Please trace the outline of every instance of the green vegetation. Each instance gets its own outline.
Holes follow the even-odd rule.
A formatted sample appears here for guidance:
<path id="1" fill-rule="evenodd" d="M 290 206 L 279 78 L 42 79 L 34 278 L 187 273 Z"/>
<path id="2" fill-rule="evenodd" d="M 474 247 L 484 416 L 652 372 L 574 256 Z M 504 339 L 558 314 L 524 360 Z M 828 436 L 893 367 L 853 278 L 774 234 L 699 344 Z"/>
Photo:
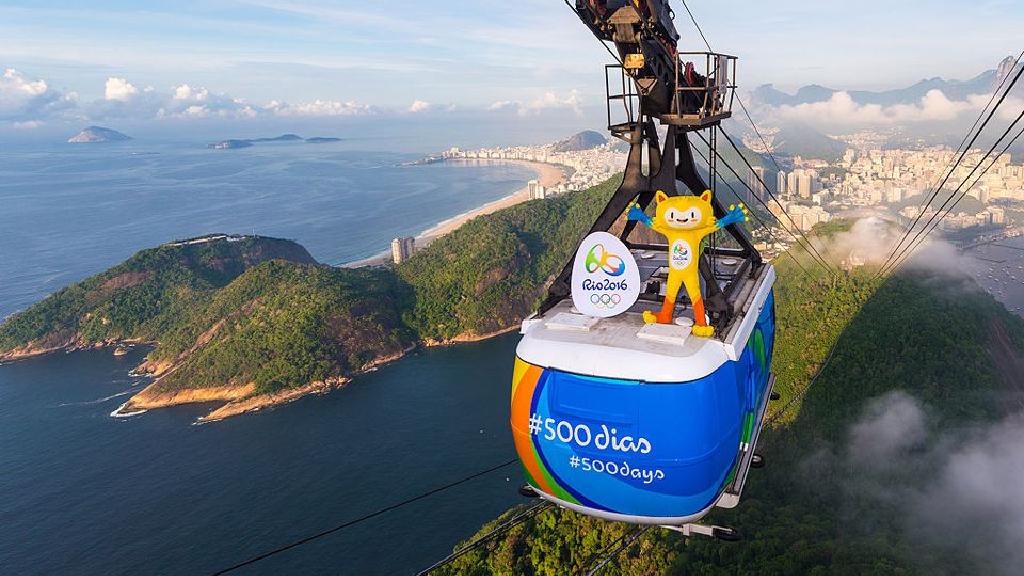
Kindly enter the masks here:
<path id="1" fill-rule="evenodd" d="M 618 185 L 614 180 L 591 189 L 549 200 L 524 203 L 485 217 L 474 219 L 451 234 L 439 239 L 398 269 L 399 276 L 412 287 L 415 293 L 415 304 L 406 316 L 407 323 L 424 339 L 450 340 L 464 334 L 486 334 L 512 327 L 533 310 L 547 282 L 559 273 Z"/>
<path id="2" fill-rule="evenodd" d="M 352 270 L 319 266 L 302 247 L 288 241 L 263 238 L 175 243 L 140 252 L 122 264 L 53 295 L 0 325 L 0 360 L 61 349 L 132 341 L 157 343 L 143 367 L 163 374 L 151 392 L 255 385 L 255 394 L 269 393 L 353 375 L 378 362 L 397 357 L 418 341 L 449 341 L 486 335 L 513 327 L 534 308 L 547 281 L 557 274 L 618 184 L 613 182 L 551 200 L 530 202 L 474 220 L 428 247 L 402 266 Z"/>
<path id="3" fill-rule="evenodd" d="M 734 544 L 651 530 L 607 568 L 606 574 L 645 575 L 995 573 L 986 559 L 957 552 L 957 546 L 936 547 L 908 536 L 902 495 L 932 479 L 935 463 L 923 458 L 887 470 L 885 480 L 873 486 L 849 460 L 849 433 L 871 400 L 893 390 L 905 390 L 933 410 L 936 429 L 985 424 L 1003 413 L 1009 387 L 1018 386 L 1023 375 L 1001 373 L 998 364 L 1019 366 L 1024 354 L 1024 324 L 967 279 L 913 270 L 882 282 L 872 280 L 870 271 L 835 280 L 819 275 L 803 275 L 787 260 L 779 262 L 777 347 L 773 365 L 782 399 L 771 406 L 778 418 L 762 437 L 760 448 L 769 463 L 766 469 L 753 471 L 739 509 L 714 512 L 708 521 L 736 527 L 746 538 Z M 488 548 L 460 557 L 445 574 L 482 575 L 555 575 L 578 573 L 630 527 L 552 510 L 518 526 Z M 834 356 L 811 388 L 807 388 L 836 343 Z M 994 334 L 1005 335 L 1002 347 L 993 343 Z"/>
<path id="4" fill-rule="evenodd" d="M 399 356 L 415 339 L 402 323 L 400 313 L 408 301 L 408 293 L 387 270 L 366 269 L 351 270 L 278 261 L 258 265 L 214 295 L 208 302 L 194 306 L 160 338 L 160 344 L 150 356 L 155 360 L 177 360 L 178 368 L 159 381 L 159 391 L 255 383 L 257 395 L 356 373 L 381 358 Z M 196 347 L 197 340 L 208 342 Z"/>
<path id="5" fill-rule="evenodd" d="M 116 267 L 60 291 L 25 311 L 10 318 L 0 326 L 0 353 L 22 346 L 51 347 L 69 339 L 79 345 L 122 340 L 153 341 L 176 321 L 178 314 L 196 305 L 255 265 L 276 258 L 305 263 L 315 262 L 306 250 L 293 242 L 268 238 L 247 238 L 231 242 L 224 240 L 194 244 L 168 245 L 142 251 Z"/>

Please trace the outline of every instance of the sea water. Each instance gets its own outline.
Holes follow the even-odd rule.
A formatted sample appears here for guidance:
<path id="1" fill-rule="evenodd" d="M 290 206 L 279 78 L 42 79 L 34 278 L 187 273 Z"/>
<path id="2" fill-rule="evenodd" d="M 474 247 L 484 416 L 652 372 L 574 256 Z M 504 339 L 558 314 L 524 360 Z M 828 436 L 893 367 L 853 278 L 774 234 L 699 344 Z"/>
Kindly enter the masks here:
<path id="1" fill-rule="evenodd" d="M 418 234 L 439 222 L 520 190 L 537 173 L 521 165 L 443 164 L 408 166 L 418 155 L 357 150 L 352 143 L 261 143 L 249 149 L 208 150 L 202 142 L 167 143 L 135 142 L 53 146 L 42 148 L 0 149 L 0 318 L 26 307 L 45 295 L 117 264 L 139 250 L 171 241 L 215 232 L 265 235 L 297 240 L 321 262 L 335 264 L 358 260 L 385 251 L 395 236 Z"/>
<path id="2" fill-rule="evenodd" d="M 971 266 L 969 271 L 986 290 L 1003 303 L 1006 308 L 1019 315 L 1024 315 L 1024 236 L 1002 240 L 974 248 L 964 253 Z"/>
<path id="3" fill-rule="evenodd" d="M 128 374 L 147 352 L 142 347 L 119 359 L 106 350 L 59 354 L 0 366 L 0 574 L 206 574 L 514 457 L 506 410 L 516 337 L 506 336 L 482 343 L 423 351 L 356 380 L 347 388 L 260 413 L 202 426 L 192 425 L 211 405 L 156 410 L 128 419 L 110 418 L 110 412 L 149 382 Z M 321 262 L 342 263 L 383 251 L 393 236 L 418 233 L 441 221 L 520 189 L 534 172 L 520 166 L 402 165 L 417 155 L 363 152 L 345 144 L 263 144 L 243 150 L 213 151 L 198 143 L 134 143 L 0 151 L 0 318 L 26 307 L 58 289 L 114 265 L 140 249 L 208 232 L 255 233 L 298 240 Z M 408 574 L 433 563 L 481 525 L 520 500 L 515 491 L 521 480 L 516 466 L 369 521 L 239 572 L 243 574 Z"/>
<path id="4" fill-rule="evenodd" d="M 6 574 L 207 574 L 255 555 L 514 458 L 508 423 L 508 391 L 516 337 L 507 336 L 477 344 L 425 350 L 355 380 L 350 386 L 324 396 L 305 397 L 289 405 L 198 427 L 192 422 L 210 410 L 210 405 L 158 410 L 125 420 L 108 417 L 112 410 L 147 383 L 127 373 L 146 354 L 143 348 L 117 359 L 108 351 L 86 351 L 34 359 L 0 366 L 0 572 Z M 515 491 L 522 480 L 517 467 L 510 467 L 352 527 L 239 572 L 243 574 L 411 574 L 445 556 L 455 544 L 522 499 Z"/>

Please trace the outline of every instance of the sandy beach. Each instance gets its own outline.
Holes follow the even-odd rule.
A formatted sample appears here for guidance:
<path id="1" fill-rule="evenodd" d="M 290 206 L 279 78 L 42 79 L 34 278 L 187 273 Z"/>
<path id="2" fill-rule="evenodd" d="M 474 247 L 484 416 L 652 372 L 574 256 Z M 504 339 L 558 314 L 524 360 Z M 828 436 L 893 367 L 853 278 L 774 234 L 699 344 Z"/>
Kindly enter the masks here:
<path id="1" fill-rule="evenodd" d="M 512 194 L 441 222 L 429 229 L 416 236 L 416 246 L 417 250 L 427 246 L 434 240 L 452 232 L 467 222 L 479 216 L 487 215 L 529 200 L 529 188 L 525 186 Z M 544 187 L 553 187 L 563 183 L 566 179 L 565 173 L 562 168 L 553 165 L 517 160 L 480 160 L 487 162 L 522 165 L 538 172 L 538 179 Z M 383 264 L 391 260 L 391 251 L 387 249 L 372 257 L 344 264 L 346 268 Z"/>

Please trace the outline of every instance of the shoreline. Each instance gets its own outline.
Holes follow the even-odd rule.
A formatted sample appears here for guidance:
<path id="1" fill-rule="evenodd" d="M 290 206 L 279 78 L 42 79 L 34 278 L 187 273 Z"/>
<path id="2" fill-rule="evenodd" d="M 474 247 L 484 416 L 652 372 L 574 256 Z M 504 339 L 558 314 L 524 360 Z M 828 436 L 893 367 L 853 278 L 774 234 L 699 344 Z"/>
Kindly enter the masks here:
<path id="1" fill-rule="evenodd" d="M 150 384 L 109 413 L 109 417 L 118 419 L 135 417 L 154 410 L 176 406 L 216 402 L 223 404 L 197 420 L 196 424 L 210 423 L 287 404 L 309 395 L 324 394 L 346 386 L 354 377 L 403 358 L 417 346 L 412 346 L 401 353 L 372 362 L 351 376 L 332 378 L 322 382 L 313 382 L 299 388 L 252 396 L 252 385 L 162 392 L 157 389 L 159 379 L 175 368 L 172 362 L 156 364 L 145 360 L 130 373 L 155 378 Z M 529 200 L 529 187 L 525 186 L 510 194 L 439 222 L 415 236 L 418 249 L 427 246 L 435 240 L 453 232 L 470 220 L 522 203 Z M 487 159 L 477 161 L 525 166 L 537 172 L 537 181 L 546 187 L 554 187 L 566 181 L 568 177 L 565 170 L 558 166 L 522 160 Z M 90 346 L 75 345 L 75 341 L 63 342 L 61 346 L 44 349 L 21 350 L 13 360 L 45 355 L 61 350 L 70 351 L 75 349 L 116 347 L 126 345 L 146 344 L 138 341 L 119 340 L 103 342 Z M 426 348 L 484 341 L 519 329 L 519 322 L 502 329 L 482 334 L 465 333 L 447 341 L 425 341 L 418 344 Z M 340 265 L 346 268 L 390 263 L 390 249 L 374 257 Z"/>
<path id="2" fill-rule="evenodd" d="M 381 367 L 401 360 L 418 347 L 430 348 L 482 342 L 519 330 L 520 324 L 516 323 L 511 326 L 483 334 L 462 334 L 448 341 L 429 340 L 408 347 L 400 353 L 376 359 L 349 376 L 338 376 L 311 383 L 298 388 L 282 390 L 267 394 L 251 395 L 252 384 L 240 387 L 218 387 L 206 389 L 188 389 L 175 392 L 159 392 L 154 390 L 158 382 L 152 382 L 142 390 L 136 393 L 110 413 L 109 417 L 117 419 L 131 418 L 155 410 L 180 406 L 223 402 L 223 404 L 195 421 L 193 425 L 211 424 L 242 415 L 251 414 L 286 405 L 311 395 L 325 395 L 345 387 L 358 377 L 374 371 Z M 135 401 L 149 393 L 156 393 L 154 397 Z"/>
<path id="3" fill-rule="evenodd" d="M 415 236 L 417 251 L 429 245 L 434 241 L 454 231 L 471 220 L 530 200 L 528 186 L 524 186 L 509 195 L 442 221 Z M 489 159 L 481 159 L 474 161 L 501 164 L 520 165 L 537 171 L 539 182 L 546 187 L 553 187 L 565 182 L 567 177 L 563 168 L 553 165 L 521 160 Z M 391 262 L 391 250 L 384 250 L 374 256 L 342 264 L 341 268 L 354 268 L 366 266 L 384 265 Z M 468 162 L 468 160 L 457 159 L 456 162 Z"/>

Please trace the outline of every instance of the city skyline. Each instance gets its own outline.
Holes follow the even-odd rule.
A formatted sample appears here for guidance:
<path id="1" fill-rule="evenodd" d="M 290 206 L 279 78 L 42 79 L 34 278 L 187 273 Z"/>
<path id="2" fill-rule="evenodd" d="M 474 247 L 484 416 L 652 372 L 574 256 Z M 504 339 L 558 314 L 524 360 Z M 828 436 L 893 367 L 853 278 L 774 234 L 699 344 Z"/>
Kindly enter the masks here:
<path id="1" fill-rule="evenodd" d="M 778 218 L 786 211 L 798 230 L 810 231 L 817 225 L 866 210 L 871 214 L 886 217 L 905 225 L 922 212 L 918 205 L 936 185 L 955 156 L 950 147 L 930 145 L 915 149 L 883 147 L 886 136 L 870 130 L 842 136 L 846 149 L 841 158 L 834 160 L 797 156 L 792 158 L 792 168 L 777 171 L 772 178 L 764 166 L 755 166 L 738 186 L 724 184 L 742 200 L 753 206 L 766 206 Z M 1014 163 L 1011 154 L 1000 154 L 991 161 L 991 169 L 975 179 L 971 168 L 982 162 L 982 150 L 972 149 L 966 155 L 964 164 L 952 172 L 952 182 L 966 182 L 960 190 L 978 203 L 953 208 L 939 226 L 943 232 L 987 232 L 1007 226 L 1017 203 L 1024 202 L 1024 164 Z M 541 200 L 562 195 L 567 191 L 587 188 L 610 178 L 625 161 L 625 154 L 610 143 L 585 150 L 555 151 L 556 143 L 531 146 L 490 147 L 472 150 L 454 147 L 442 153 L 425 158 L 420 162 L 431 163 L 450 160 L 523 161 L 554 166 L 571 173 L 568 180 L 549 190 L 535 181 L 529 183 L 530 199 Z M 754 237 L 764 241 L 764 250 L 784 248 L 795 240 L 784 226 L 773 231 L 782 242 L 769 242 L 759 230 Z M 926 215 L 936 214 L 936 207 L 931 207 Z"/>

